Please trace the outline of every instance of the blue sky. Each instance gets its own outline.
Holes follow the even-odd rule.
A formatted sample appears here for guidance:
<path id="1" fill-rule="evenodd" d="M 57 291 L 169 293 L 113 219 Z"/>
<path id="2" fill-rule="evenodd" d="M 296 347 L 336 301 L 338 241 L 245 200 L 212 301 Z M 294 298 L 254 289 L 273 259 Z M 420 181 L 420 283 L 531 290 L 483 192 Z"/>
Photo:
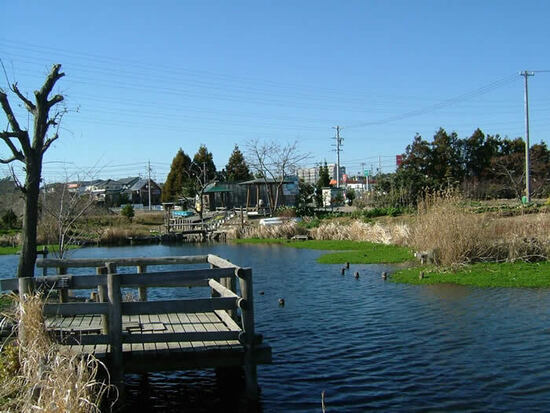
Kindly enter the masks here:
<path id="1" fill-rule="evenodd" d="M 179 147 L 192 156 L 201 144 L 207 145 L 219 170 L 224 167 L 235 144 L 243 148 L 249 139 L 274 140 L 284 143 L 297 140 L 301 151 L 311 153 L 308 166 L 323 160 L 335 161 L 333 146 L 334 126 L 341 125 L 344 139 L 342 162 L 350 172 L 360 171 L 361 162 L 389 171 L 394 168 L 395 155 L 403 152 L 417 132 L 429 140 L 440 126 L 465 138 L 479 126 L 485 133 L 513 137 L 524 136 L 523 83 L 519 70 L 550 70 L 550 1 L 186 1 L 66 1 L 49 2 L 23 1 L 1 2 L 0 55 L 10 81 L 17 80 L 21 89 L 29 93 L 40 87 L 52 63 L 61 63 L 66 76 L 58 84 L 58 92 L 64 93 L 70 113 L 64 119 L 60 140 L 46 153 L 44 175 L 48 182 L 69 177 L 121 177 L 146 173 L 148 160 L 154 177 L 162 182 Z M 550 73 L 540 72 L 530 79 L 531 142 L 550 141 Z M 7 80 L 1 75 L 0 86 L 6 90 Z M 8 168 L 0 166 L 0 176 L 5 176 Z M 0 156 L 8 153 L 2 143 Z"/>

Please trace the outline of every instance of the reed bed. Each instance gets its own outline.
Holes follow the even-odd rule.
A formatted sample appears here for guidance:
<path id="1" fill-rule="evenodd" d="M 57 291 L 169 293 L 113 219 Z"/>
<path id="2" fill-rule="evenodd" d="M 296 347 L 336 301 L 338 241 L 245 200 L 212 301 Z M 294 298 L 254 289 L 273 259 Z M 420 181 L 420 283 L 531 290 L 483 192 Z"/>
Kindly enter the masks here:
<path id="1" fill-rule="evenodd" d="M 246 227 L 241 233 L 240 238 L 284 238 L 289 239 L 296 235 L 304 235 L 308 234 L 308 230 L 300 226 L 294 222 L 289 222 L 279 225 L 258 225 Z"/>
<path id="2" fill-rule="evenodd" d="M 17 326 L 18 336 L 17 341 L 2 348 L 2 359 L 11 361 L 3 366 L 12 370 L 10 374 L 0 374 L 0 412 L 47 412 L 95 413 L 100 411 L 101 400 L 112 387 L 97 378 L 101 370 L 106 372 L 105 366 L 92 355 L 84 356 L 78 355 L 54 343 L 47 333 L 43 316 L 43 297 L 39 294 L 26 296 L 21 300 L 17 299 L 16 314 L 13 316 Z"/>
<path id="3" fill-rule="evenodd" d="M 494 218 L 487 214 L 474 214 L 464 207 L 464 201 L 459 195 L 451 193 L 433 193 L 428 195 L 419 203 L 417 217 L 412 225 L 408 245 L 418 251 L 430 251 L 435 263 L 447 266 L 461 265 L 476 262 L 503 261 L 526 261 L 547 260 L 550 255 L 550 215 L 544 214 L 506 218 Z"/>
<path id="4" fill-rule="evenodd" d="M 348 225 L 344 225 L 340 223 L 330 223 L 322 224 L 317 228 L 311 229 L 310 234 L 314 239 L 321 240 L 341 240 L 364 241 L 387 244 L 404 245 L 409 235 L 409 229 L 407 225 L 399 223 L 383 225 L 379 223 L 365 223 L 358 221 L 354 221 Z"/>

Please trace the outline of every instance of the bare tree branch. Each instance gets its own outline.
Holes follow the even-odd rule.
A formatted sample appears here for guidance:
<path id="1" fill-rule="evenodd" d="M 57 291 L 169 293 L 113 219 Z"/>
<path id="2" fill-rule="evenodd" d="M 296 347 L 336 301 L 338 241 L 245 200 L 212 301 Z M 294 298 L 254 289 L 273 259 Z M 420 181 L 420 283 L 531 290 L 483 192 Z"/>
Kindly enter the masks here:
<path id="1" fill-rule="evenodd" d="M 36 106 L 28 99 L 21 93 L 17 86 L 17 83 L 14 83 L 11 87 L 11 89 L 24 103 L 26 107 L 29 112 L 34 113 L 36 109 Z"/>
<path id="2" fill-rule="evenodd" d="M 55 95 L 52 99 L 47 102 L 49 107 L 51 107 L 56 104 L 64 100 L 64 97 L 60 95 Z"/>
<path id="3" fill-rule="evenodd" d="M 55 133 L 52 137 L 46 140 L 42 149 L 42 153 L 45 153 L 52 143 L 59 138 L 59 137 L 58 133 Z"/>
<path id="4" fill-rule="evenodd" d="M 0 138 L 4 141 L 11 151 L 13 155 L 13 157 L 7 160 L 1 160 L 0 158 L 0 163 L 6 164 L 11 162 L 15 160 L 24 161 L 24 157 L 23 153 L 19 150 L 17 148 L 11 140 L 11 137 L 17 137 L 17 134 L 12 132 L 0 132 Z"/>
<path id="5" fill-rule="evenodd" d="M 8 100 L 7 95 L 4 91 L 0 89 L 0 103 L 4 112 L 13 131 L 17 133 L 23 132 L 19 125 L 15 116 L 12 110 Z"/>
<path id="6" fill-rule="evenodd" d="M 35 91 L 35 95 L 37 99 L 41 97 L 46 98 L 52 90 L 56 82 L 66 74 L 59 71 L 62 65 L 58 64 L 53 64 L 52 69 L 40 91 Z M 56 97 L 54 95 L 53 101 Z M 50 107 L 53 105 L 49 105 Z"/>

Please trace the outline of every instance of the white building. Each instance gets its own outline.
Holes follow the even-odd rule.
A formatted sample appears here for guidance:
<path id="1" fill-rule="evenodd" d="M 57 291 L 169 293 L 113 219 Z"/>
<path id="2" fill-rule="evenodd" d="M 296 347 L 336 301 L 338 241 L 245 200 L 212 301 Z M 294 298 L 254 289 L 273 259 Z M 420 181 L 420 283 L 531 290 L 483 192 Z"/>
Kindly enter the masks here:
<path id="1" fill-rule="evenodd" d="M 301 168 L 297 170 L 297 174 L 299 179 L 305 182 L 310 184 L 315 185 L 319 179 L 319 175 L 320 167 L 325 165 L 321 165 L 310 168 Z M 336 179 L 337 164 L 328 164 L 329 179 Z M 346 168 L 340 165 L 340 177 L 341 183 L 343 175 L 346 173 Z"/>

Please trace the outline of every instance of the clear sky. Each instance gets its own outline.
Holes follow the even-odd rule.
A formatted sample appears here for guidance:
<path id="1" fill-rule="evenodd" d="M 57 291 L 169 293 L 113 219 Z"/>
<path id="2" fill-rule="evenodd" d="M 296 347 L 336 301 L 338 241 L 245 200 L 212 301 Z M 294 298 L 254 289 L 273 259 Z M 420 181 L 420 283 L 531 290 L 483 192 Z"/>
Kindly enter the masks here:
<path id="1" fill-rule="evenodd" d="M 192 156 L 201 144 L 207 145 L 219 170 L 224 167 L 235 144 L 243 149 L 250 138 L 287 142 L 298 141 L 301 151 L 312 153 L 307 166 L 326 159 L 330 163 L 337 158 L 332 146 L 335 125 L 341 126 L 344 139 L 342 163 L 351 172 L 360 171 L 361 161 L 387 171 L 394 169 L 395 155 L 403 152 L 417 132 L 430 141 L 439 126 L 467 138 L 479 126 L 485 133 L 513 137 L 524 136 L 523 83 L 519 70 L 550 70 L 550 1 L 447 1 L 443 0 L 423 1 L 282 1 L 138 1 L 5 1 L 0 1 L 0 55 L 10 81 L 18 81 L 20 89 L 30 94 L 41 85 L 52 63 L 61 63 L 66 76 L 59 81 L 57 92 L 64 93 L 70 113 L 65 117 L 60 138 L 46 154 L 44 174 L 47 181 L 63 179 L 64 175 L 120 178 L 145 173 L 150 160 L 153 177 L 162 182 L 179 147 Z M 541 72 L 529 78 L 531 142 L 550 141 L 550 73 Z M 0 87 L 7 89 L 7 78 L 0 72 Z M 0 142 L 0 156 L 7 155 L 7 147 Z M 0 165 L 0 176 L 6 176 L 7 168 Z"/>

